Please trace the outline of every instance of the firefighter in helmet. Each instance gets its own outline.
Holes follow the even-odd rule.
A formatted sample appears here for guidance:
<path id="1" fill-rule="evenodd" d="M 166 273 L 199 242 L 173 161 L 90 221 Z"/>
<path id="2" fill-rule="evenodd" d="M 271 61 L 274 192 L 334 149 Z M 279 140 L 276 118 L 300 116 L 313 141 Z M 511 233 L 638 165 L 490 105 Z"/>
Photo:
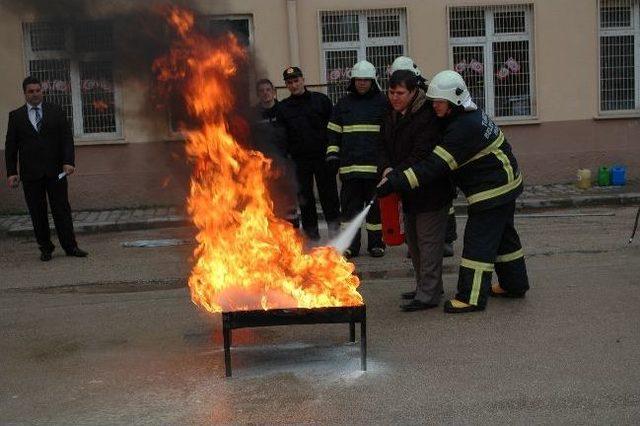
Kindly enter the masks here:
<path id="1" fill-rule="evenodd" d="M 326 161 L 338 170 L 341 183 L 340 199 L 343 222 L 349 222 L 374 198 L 378 177 L 376 145 L 383 116 L 387 108 L 387 102 L 376 79 L 376 69 L 370 62 L 363 60 L 355 64 L 351 70 L 351 77 L 347 95 L 340 99 L 333 110 L 332 116 L 328 124 L 328 145 L 326 155 Z M 385 246 L 382 240 L 382 229 L 378 204 L 374 203 L 367 216 L 365 226 L 368 238 L 368 252 L 373 257 L 382 257 L 385 252 Z M 348 258 L 360 255 L 361 236 L 359 231 L 344 254 Z"/>
<path id="2" fill-rule="evenodd" d="M 460 313 L 484 310 L 489 296 L 518 298 L 523 297 L 529 288 L 527 273 L 522 247 L 514 223 L 515 200 L 523 190 L 523 180 L 515 157 L 502 131 L 472 100 L 462 76 L 453 71 L 442 71 L 432 78 L 426 95 L 433 100 L 434 110 L 443 127 L 442 139 L 427 158 L 408 168 L 391 172 L 379 184 L 378 195 L 383 196 L 393 192 L 407 193 L 420 188 L 427 188 L 435 179 L 448 174 L 465 195 L 468 203 L 468 219 L 465 231 L 463 252 L 459 272 L 457 295 L 445 303 L 444 310 L 449 313 Z M 497 274 L 498 282 L 492 286 L 491 281 L 493 270 Z"/>

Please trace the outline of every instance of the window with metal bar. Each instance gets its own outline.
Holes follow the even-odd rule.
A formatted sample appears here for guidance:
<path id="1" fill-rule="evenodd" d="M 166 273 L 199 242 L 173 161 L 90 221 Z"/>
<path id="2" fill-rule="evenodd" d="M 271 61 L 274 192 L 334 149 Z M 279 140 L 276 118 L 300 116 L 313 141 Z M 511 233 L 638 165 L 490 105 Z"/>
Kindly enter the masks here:
<path id="1" fill-rule="evenodd" d="M 29 73 L 41 80 L 45 101 L 57 104 L 63 108 L 76 136 L 86 137 L 99 136 L 117 136 L 120 132 L 116 105 L 117 89 L 113 75 L 113 29 L 111 21 L 75 22 L 72 26 L 62 22 L 40 22 L 24 24 L 26 61 Z"/>
<path id="2" fill-rule="evenodd" d="M 449 8 L 449 39 L 451 67 L 462 75 L 476 104 L 491 116 L 506 119 L 521 119 L 535 116 L 535 103 L 533 55 L 533 19 L 532 6 L 527 4 L 484 7 L 470 6 Z"/>
<path id="3" fill-rule="evenodd" d="M 601 0 L 599 6 L 600 74 L 600 111 L 606 113 L 636 111 L 640 110 L 640 73 L 636 63 L 638 59 L 636 55 L 640 50 L 640 9 L 638 0 Z"/>
<path id="4" fill-rule="evenodd" d="M 388 70 L 394 59 L 404 54 L 406 50 L 406 9 L 396 8 L 393 9 L 355 10 L 343 11 L 328 11 L 320 12 L 321 44 L 321 50 L 323 58 L 324 78 L 327 85 L 327 94 L 334 103 L 347 94 L 347 89 L 350 77 L 351 67 L 360 60 L 367 60 L 375 66 L 377 71 L 378 81 L 385 90 L 389 79 Z"/>

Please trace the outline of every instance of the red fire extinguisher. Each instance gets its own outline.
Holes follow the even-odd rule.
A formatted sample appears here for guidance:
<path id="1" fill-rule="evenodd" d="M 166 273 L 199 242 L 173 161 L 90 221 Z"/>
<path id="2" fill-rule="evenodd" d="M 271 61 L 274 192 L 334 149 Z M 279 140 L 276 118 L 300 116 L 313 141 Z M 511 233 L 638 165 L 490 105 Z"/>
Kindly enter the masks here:
<path id="1" fill-rule="evenodd" d="M 388 245 L 394 246 L 404 244 L 404 225 L 402 217 L 402 204 L 398 194 L 393 193 L 387 196 L 379 198 L 383 237 L 383 241 Z"/>

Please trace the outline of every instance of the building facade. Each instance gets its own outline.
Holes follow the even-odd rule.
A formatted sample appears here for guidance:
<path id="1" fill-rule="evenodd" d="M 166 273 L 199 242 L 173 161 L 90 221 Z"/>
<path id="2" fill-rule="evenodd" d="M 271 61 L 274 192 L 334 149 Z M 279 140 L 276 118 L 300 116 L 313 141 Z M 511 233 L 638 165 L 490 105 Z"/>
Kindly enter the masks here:
<path id="1" fill-rule="evenodd" d="M 261 0 L 199 1 L 193 4 L 203 29 L 230 28 L 255 55 L 255 70 L 248 80 L 266 77 L 282 86 L 281 71 L 290 64 L 302 67 L 307 83 L 336 100 L 343 94 L 351 65 L 364 58 L 375 64 L 382 83 L 386 85 L 388 65 L 399 55 L 412 56 L 427 78 L 444 69 L 454 69 L 464 76 L 477 103 L 500 124 L 515 150 L 527 183 L 567 182 L 574 180 L 578 168 L 596 169 L 599 165 L 624 164 L 630 178 L 637 178 L 640 159 L 640 0 L 431 0 Z M 146 78 L 128 79 L 124 59 L 113 45 L 123 30 L 111 9 L 99 7 L 101 1 L 77 1 L 92 13 L 70 25 L 59 17 L 17 11 L 1 2 L 0 50 L 3 60 L 0 66 L 5 82 L 0 88 L 0 132 L 5 133 L 8 111 L 24 103 L 20 83 L 26 74 L 41 78 L 47 99 L 63 106 L 75 133 L 78 172 L 70 182 L 73 208 L 109 208 L 179 204 L 185 199 L 189 171 L 174 118 L 149 106 L 150 69 Z M 24 210 L 22 195 L 3 186 L 0 190 L 0 212 Z M 121 2 L 117 17 L 133 2 Z M 280 98 L 287 94 L 279 87 Z"/>

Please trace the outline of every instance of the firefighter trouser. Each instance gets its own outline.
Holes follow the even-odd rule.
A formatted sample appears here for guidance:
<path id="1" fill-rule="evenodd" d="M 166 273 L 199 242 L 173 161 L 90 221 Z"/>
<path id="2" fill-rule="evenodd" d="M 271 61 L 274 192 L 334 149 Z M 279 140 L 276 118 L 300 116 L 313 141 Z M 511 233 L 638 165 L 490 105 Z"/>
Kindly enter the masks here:
<path id="1" fill-rule="evenodd" d="M 445 243 L 450 244 L 454 242 L 457 238 L 457 228 L 454 208 L 451 206 L 448 211 L 448 216 L 446 232 L 445 239 Z"/>
<path id="2" fill-rule="evenodd" d="M 492 272 L 496 272 L 500 286 L 509 293 L 516 294 L 524 294 L 529 288 L 528 280 L 524 257 L 519 237 L 514 227 L 515 200 L 505 205 L 478 212 L 469 212 L 464 235 L 464 244 L 458 280 L 458 288 L 456 299 L 473 305 L 482 306 L 486 305 L 491 284 Z"/>
<path id="3" fill-rule="evenodd" d="M 342 183 L 340 195 L 343 223 L 348 223 L 363 210 L 368 203 L 373 199 L 376 191 L 377 179 L 356 179 L 345 179 Z M 380 217 L 379 203 L 374 202 L 366 218 L 365 229 L 367 230 L 368 242 L 368 250 L 375 248 L 384 248 L 385 246 L 382 240 L 382 227 Z M 349 249 L 354 255 L 359 253 L 361 244 L 361 233 L 359 230 L 351 243 Z"/>
<path id="4" fill-rule="evenodd" d="M 320 201 L 324 215 L 330 229 L 339 227 L 340 210 L 336 179 L 335 174 L 331 173 L 324 158 L 314 160 L 303 160 L 299 159 L 295 160 L 296 166 L 296 175 L 299 186 L 298 197 L 301 214 L 301 222 L 304 232 L 311 238 L 319 238 L 318 225 L 318 217 L 316 207 L 316 199 L 314 193 L 314 177 L 317 187 Z"/>

